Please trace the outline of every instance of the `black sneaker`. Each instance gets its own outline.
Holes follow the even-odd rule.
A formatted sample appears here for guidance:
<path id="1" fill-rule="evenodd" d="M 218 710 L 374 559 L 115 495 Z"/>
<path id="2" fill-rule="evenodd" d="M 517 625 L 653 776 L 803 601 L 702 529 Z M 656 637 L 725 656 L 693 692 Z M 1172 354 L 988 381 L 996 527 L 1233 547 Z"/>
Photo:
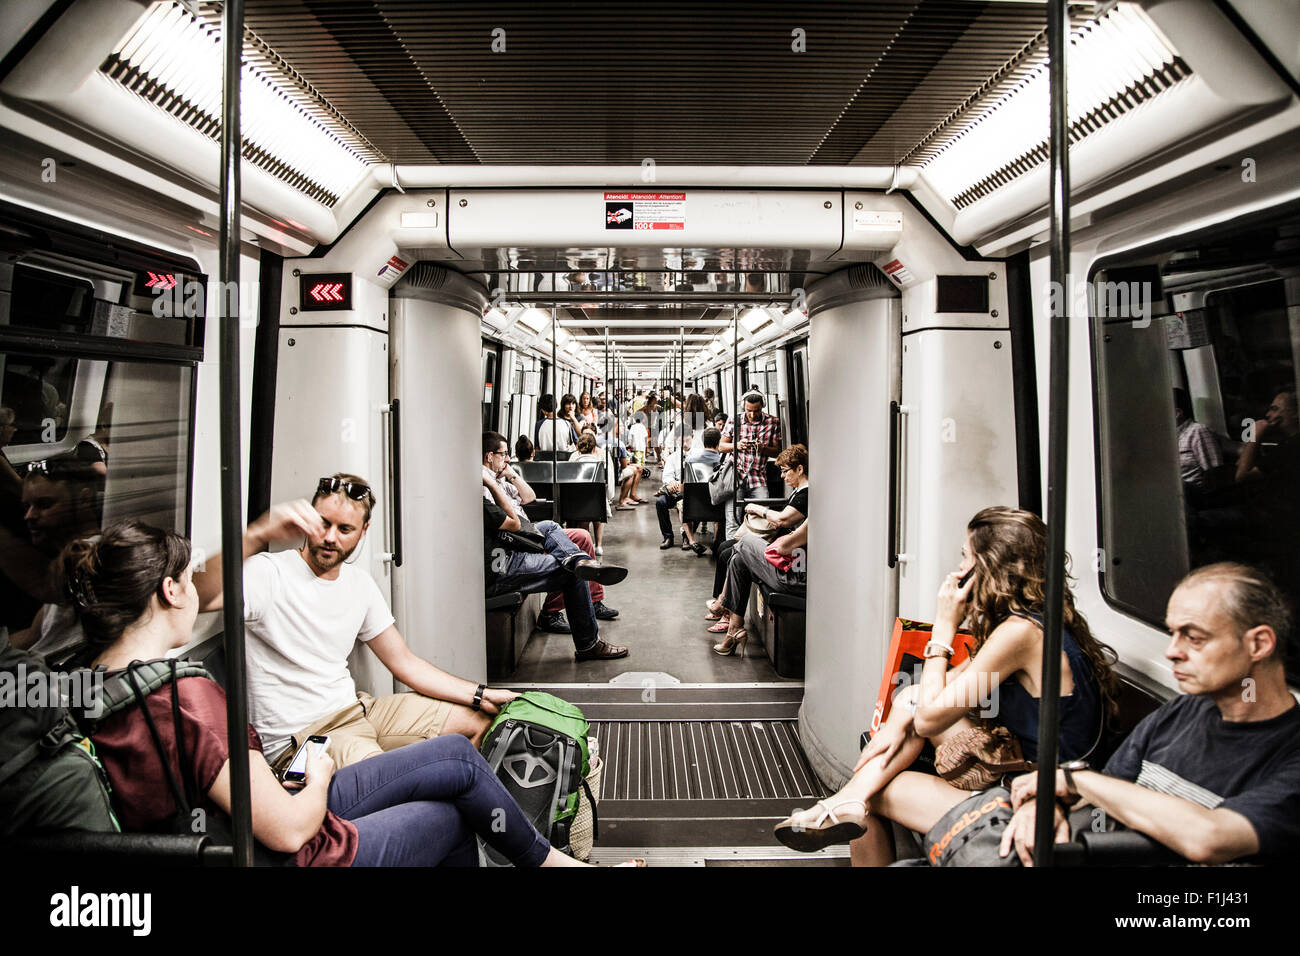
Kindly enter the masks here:
<path id="1" fill-rule="evenodd" d="M 571 629 L 562 612 L 548 612 L 540 615 L 537 620 L 537 628 L 544 631 L 561 634 L 571 634 Z"/>
<path id="2" fill-rule="evenodd" d="M 606 621 L 616 619 L 619 615 L 618 611 L 609 607 L 602 602 L 596 602 L 593 606 L 595 617 L 599 620 L 604 620 Z"/>

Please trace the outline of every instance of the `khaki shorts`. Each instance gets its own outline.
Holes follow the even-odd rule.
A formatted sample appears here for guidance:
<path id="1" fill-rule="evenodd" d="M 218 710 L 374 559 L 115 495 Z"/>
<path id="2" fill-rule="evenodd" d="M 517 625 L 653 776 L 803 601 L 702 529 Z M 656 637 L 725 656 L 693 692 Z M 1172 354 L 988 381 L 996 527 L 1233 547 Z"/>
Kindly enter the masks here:
<path id="1" fill-rule="evenodd" d="M 386 751 L 440 735 L 456 705 L 414 693 L 387 695 L 377 699 L 363 692 L 358 692 L 358 702 L 310 725 L 293 735 L 290 746 L 283 751 L 274 762 L 273 769 L 278 772 L 287 767 L 296 751 L 310 735 L 329 735 L 328 752 L 338 768 Z"/>

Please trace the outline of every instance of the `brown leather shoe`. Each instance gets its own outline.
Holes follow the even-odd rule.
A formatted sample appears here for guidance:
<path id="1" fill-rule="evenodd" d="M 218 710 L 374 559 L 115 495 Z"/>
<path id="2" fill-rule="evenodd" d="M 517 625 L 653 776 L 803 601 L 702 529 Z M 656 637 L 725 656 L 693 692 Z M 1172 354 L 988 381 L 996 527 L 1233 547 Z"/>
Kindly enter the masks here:
<path id="1" fill-rule="evenodd" d="M 575 651 L 575 660 L 579 661 L 598 660 L 609 660 L 622 658 L 628 656 L 629 648 L 612 644 L 600 639 L 594 646 L 584 651 Z"/>

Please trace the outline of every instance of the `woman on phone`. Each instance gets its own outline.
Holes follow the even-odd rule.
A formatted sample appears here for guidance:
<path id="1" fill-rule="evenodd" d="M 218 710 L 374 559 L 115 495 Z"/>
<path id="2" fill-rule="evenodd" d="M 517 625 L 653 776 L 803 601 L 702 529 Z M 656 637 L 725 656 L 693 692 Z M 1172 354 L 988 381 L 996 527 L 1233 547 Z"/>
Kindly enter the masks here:
<path id="1" fill-rule="evenodd" d="M 534 828 L 469 741 L 456 733 L 397 748 L 336 771 L 330 756 L 308 746 L 304 786 L 293 794 L 277 779 L 264 758 L 256 731 L 248 728 L 253 835 L 266 849 L 291 855 L 297 866 L 388 866 L 477 865 L 476 834 L 519 866 L 584 866 L 552 848 Z M 66 547 L 59 563 L 88 642 L 99 650 L 94 664 L 115 673 L 135 661 L 159 659 L 190 642 L 200 600 L 192 580 L 190 544 L 184 537 L 129 520 L 105 530 L 97 541 L 78 540 Z M 231 798 L 225 691 L 203 677 L 184 677 L 155 691 L 144 699 L 168 759 L 208 813 L 229 814 Z M 143 710 L 136 706 L 106 717 L 93 739 L 107 774 L 124 831 L 158 831 L 172 822 L 178 810 Z M 172 694 L 178 695 L 181 733 L 180 747 L 173 729 Z"/>
<path id="2" fill-rule="evenodd" d="M 883 818 L 926 833 L 947 811 L 973 795 L 933 775 L 907 771 L 928 740 L 935 745 L 972 726 L 981 709 L 994 711 L 998 722 L 1018 737 L 1026 760 L 1036 760 L 1043 649 L 1043 619 L 1046 573 L 1046 526 L 1037 515 L 1017 509 L 996 506 L 976 513 L 967 526 L 961 564 L 940 586 L 932 635 L 919 684 L 907 687 L 895 697 L 888 719 L 861 754 L 847 785 L 809 810 L 797 812 L 775 827 L 777 839 L 796 850 L 808 851 L 854 839 L 853 858 L 857 865 L 886 865 L 894 859 L 890 830 Z M 1105 647 L 1094 638 L 1066 588 L 1062 637 L 1059 754 L 1061 761 L 1084 757 L 1098 738 L 1104 709 L 1113 709 L 1117 686 Z M 957 667 L 948 668 L 955 633 L 965 619 L 975 639 L 971 657 Z M 883 819 L 869 827 L 868 812 Z"/>

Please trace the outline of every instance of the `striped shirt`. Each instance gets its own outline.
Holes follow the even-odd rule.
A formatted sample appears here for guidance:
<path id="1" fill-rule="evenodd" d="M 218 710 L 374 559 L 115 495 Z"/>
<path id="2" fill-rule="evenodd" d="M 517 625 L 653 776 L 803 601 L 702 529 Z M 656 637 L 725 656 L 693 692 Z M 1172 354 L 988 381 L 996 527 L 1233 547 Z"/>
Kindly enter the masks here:
<path id="1" fill-rule="evenodd" d="M 742 416 L 739 440 L 756 442 L 759 446 L 779 446 L 783 437 L 778 417 L 761 412 L 760 419 L 757 423 L 749 421 L 747 417 Z M 743 450 L 735 450 L 735 457 L 738 479 L 742 481 L 747 488 L 754 488 L 766 485 L 767 481 L 765 467 L 768 456 L 754 448 Z M 733 421 L 728 421 L 721 440 L 729 442 L 733 433 Z"/>

